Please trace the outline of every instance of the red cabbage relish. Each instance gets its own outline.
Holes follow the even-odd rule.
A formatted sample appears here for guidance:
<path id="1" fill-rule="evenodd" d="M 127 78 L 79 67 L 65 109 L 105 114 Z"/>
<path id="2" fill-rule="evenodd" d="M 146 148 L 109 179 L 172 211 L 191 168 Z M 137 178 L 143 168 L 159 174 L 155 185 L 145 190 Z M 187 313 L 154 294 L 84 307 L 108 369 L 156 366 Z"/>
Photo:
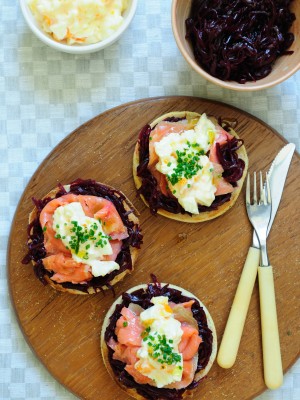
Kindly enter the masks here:
<path id="1" fill-rule="evenodd" d="M 87 180 L 77 179 L 70 184 L 70 190 L 68 193 L 72 193 L 78 195 L 90 195 L 104 198 L 112 202 L 116 208 L 122 220 L 128 231 L 129 237 L 122 241 L 122 247 L 117 257 L 116 261 L 120 266 L 120 270 L 115 270 L 104 276 L 94 277 L 85 284 L 74 284 L 70 282 L 59 283 L 65 288 L 77 290 L 88 293 L 88 287 L 101 290 L 105 287 L 111 288 L 110 283 L 114 277 L 127 269 L 132 270 L 132 261 L 130 251 L 130 246 L 134 247 L 139 249 L 142 243 L 143 236 L 142 236 L 139 225 L 134 224 L 128 217 L 131 211 L 126 211 L 123 202 L 127 202 L 125 196 L 120 192 L 114 189 L 90 179 Z M 45 285 L 48 284 L 45 275 L 51 277 L 54 273 L 45 269 L 43 263 L 43 259 L 47 256 L 44 244 L 44 235 L 39 220 L 40 214 L 45 205 L 53 199 L 49 197 L 42 199 L 32 198 L 37 210 L 37 214 L 35 218 L 28 226 L 27 230 L 28 240 L 27 244 L 28 248 L 28 252 L 21 262 L 25 264 L 35 261 L 34 271 L 39 280 Z M 68 194 L 62 185 L 59 185 L 59 190 L 56 194 L 55 198 Z"/>
<path id="2" fill-rule="evenodd" d="M 149 124 L 142 128 L 139 134 L 138 140 L 139 146 L 139 164 L 137 168 L 137 175 L 141 180 L 141 186 L 138 190 L 138 193 L 143 195 L 149 206 L 151 213 L 155 215 L 158 209 L 162 209 L 171 213 L 178 214 L 191 214 L 185 211 L 174 196 L 166 196 L 159 190 L 157 180 L 151 173 L 148 168 L 149 158 L 149 137 L 152 130 Z M 216 144 L 218 158 L 224 170 L 222 175 L 225 180 L 235 187 L 237 186 L 237 181 L 242 177 L 245 166 L 244 160 L 238 158 L 237 150 L 244 144 L 243 140 L 234 137 L 222 145 Z M 199 212 L 205 212 L 215 210 L 224 203 L 230 201 L 231 193 L 217 196 L 210 207 L 198 205 Z M 233 128 L 228 122 L 224 124 L 221 120 L 217 122 L 228 132 Z M 178 122 L 185 118 L 176 118 L 172 117 L 164 120 L 170 122 Z"/>
<path id="3" fill-rule="evenodd" d="M 279 56 L 293 54 L 288 49 L 294 41 L 294 35 L 289 31 L 296 16 L 289 9 L 292 0 L 193 0 L 190 15 L 186 21 L 186 39 L 191 42 L 196 60 L 201 67 L 211 75 L 222 80 L 232 80 L 241 83 L 263 79 L 271 72 L 273 63 Z"/>
<path id="4" fill-rule="evenodd" d="M 122 302 L 116 306 L 109 320 L 109 323 L 106 329 L 104 339 L 107 344 L 111 338 L 117 341 L 115 333 L 116 324 L 121 315 L 121 311 L 123 307 L 128 307 L 130 303 L 138 304 L 144 309 L 148 309 L 153 305 L 151 302 L 152 297 L 163 296 L 167 296 L 169 301 L 177 304 L 187 302 L 194 299 L 195 301 L 191 308 L 193 316 L 197 323 L 202 341 L 198 350 L 198 361 L 196 373 L 204 369 L 208 364 L 212 352 L 213 340 L 213 335 L 207 324 L 207 318 L 205 313 L 199 302 L 193 298 L 183 295 L 181 291 L 170 287 L 168 285 L 162 286 L 157 281 L 156 277 L 152 275 L 153 283 L 148 284 L 147 288 L 143 289 L 139 289 L 131 293 L 123 293 L 122 298 Z M 136 383 L 133 377 L 124 369 L 126 364 L 118 360 L 113 359 L 113 355 L 114 351 L 107 345 L 109 363 L 114 373 L 121 384 L 129 388 L 134 388 L 142 396 L 146 399 L 151 400 L 161 399 L 162 400 L 179 400 L 183 399 L 184 392 L 195 388 L 199 385 L 200 381 L 194 381 L 187 387 L 179 390 L 175 389 L 159 388 L 146 384 L 140 384 Z"/>

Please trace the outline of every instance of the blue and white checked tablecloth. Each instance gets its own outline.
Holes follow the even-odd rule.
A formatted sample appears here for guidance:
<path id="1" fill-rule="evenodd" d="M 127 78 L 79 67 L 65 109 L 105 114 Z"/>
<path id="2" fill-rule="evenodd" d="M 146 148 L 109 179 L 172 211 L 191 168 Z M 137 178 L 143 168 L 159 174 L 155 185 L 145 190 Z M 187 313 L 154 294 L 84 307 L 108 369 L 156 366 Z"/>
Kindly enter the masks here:
<path id="1" fill-rule="evenodd" d="M 190 69 L 177 49 L 171 29 L 170 12 L 171 0 L 139 0 L 137 13 L 131 25 L 119 42 L 100 52 L 89 55 L 77 56 L 56 52 L 38 40 L 25 24 L 16 0 L 0 0 L 0 265 L 0 399 L 48 399 L 74 399 L 73 395 L 69 393 L 54 380 L 35 357 L 24 341 L 9 301 L 6 276 L 6 251 L 10 225 L 19 199 L 32 174 L 50 150 L 70 132 L 84 122 L 107 109 L 132 100 L 152 96 L 175 95 L 194 95 L 222 101 L 245 110 L 260 118 L 282 133 L 286 139 L 296 144 L 299 152 L 300 122 L 300 72 L 276 87 L 255 93 L 239 93 L 220 88 L 206 81 Z M 300 361 L 285 375 L 283 387 L 273 392 L 269 391 L 260 396 L 258 400 L 300 400 Z"/>

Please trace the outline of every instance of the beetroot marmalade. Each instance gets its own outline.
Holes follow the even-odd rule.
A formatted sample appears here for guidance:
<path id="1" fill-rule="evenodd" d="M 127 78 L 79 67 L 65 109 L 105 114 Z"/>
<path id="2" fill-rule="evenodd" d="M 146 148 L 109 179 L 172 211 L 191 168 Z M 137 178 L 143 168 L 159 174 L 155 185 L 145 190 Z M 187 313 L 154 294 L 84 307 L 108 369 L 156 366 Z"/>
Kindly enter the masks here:
<path id="1" fill-rule="evenodd" d="M 178 214 L 191 214 L 185 211 L 174 196 L 170 197 L 166 196 L 159 190 L 156 179 L 151 173 L 148 168 L 149 158 L 149 137 L 151 132 L 155 127 L 151 129 L 150 125 L 146 125 L 141 130 L 138 137 L 139 151 L 139 164 L 137 168 L 137 176 L 141 178 L 141 187 L 137 190 L 145 199 L 149 205 L 150 211 L 154 216 L 159 208 L 171 213 Z M 237 181 L 242 177 L 245 166 L 244 160 L 238 158 L 237 150 L 244 144 L 243 140 L 234 137 L 223 145 L 217 144 L 217 154 L 224 171 L 222 175 L 233 187 L 237 186 Z M 215 210 L 224 203 L 229 201 L 231 197 L 231 193 L 217 196 L 210 207 L 198 205 L 199 212 L 205 212 Z M 224 124 L 219 117 L 219 125 L 228 132 L 233 127 L 228 121 Z M 164 120 L 170 122 L 177 122 L 186 119 L 182 118 L 171 117 Z M 236 128 L 236 120 L 234 126 Z"/>
<path id="2" fill-rule="evenodd" d="M 192 308 L 193 317 L 197 322 L 199 330 L 199 334 L 202 339 L 198 352 L 198 363 L 196 373 L 204 369 L 208 363 L 212 352 L 213 336 L 211 330 L 208 328 L 206 315 L 203 309 L 197 300 L 183 295 L 181 291 L 170 287 L 168 285 L 162 286 L 157 282 L 154 276 L 154 283 L 149 283 L 146 289 L 139 289 L 131 293 L 124 293 L 122 296 L 122 303 L 117 305 L 110 319 L 109 325 L 106 329 L 104 338 L 107 345 L 111 337 L 112 339 L 117 340 L 115 333 L 116 324 L 121 315 L 121 311 L 123 307 L 128 307 L 130 303 L 138 304 L 144 309 L 148 309 L 153 305 L 151 302 L 152 297 L 161 296 L 167 296 L 168 300 L 177 304 L 187 302 L 191 300 L 195 300 Z M 118 360 L 112 358 L 114 352 L 108 345 L 108 356 L 111 367 L 115 375 L 122 384 L 129 388 L 134 388 L 143 397 L 150 400 L 179 400 L 183 399 L 183 395 L 186 390 L 193 389 L 198 386 L 199 382 L 194 380 L 188 387 L 179 390 L 163 388 L 159 388 L 146 384 L 140 384 L 136 383 L 133 377 L 124 369 L 126 364 Z"/>
<path id="3" fill-rule="evenodd" d="M 193 0 L 190 15 L 186 21 L 186 38 L 191 42 L 196 60 L 201 67 L 210 74 L 222 80 L 233 80 L 243 84 L 247 81 L 254 81 L 265 78 L 271 71 L 274 61 L 280 56 L 294 53 L 288 50 L 294 40 L 294 35 L 289 30 L 296 16 L 289 9 L 292 0 Z"/>
<path id="4" fill-rule="evenodd" d="M 78 290 L 87 293 L 90 287 L 101 290 L 104 287 L 112 288 L 109 283 L 115 276 L 127 269 L 132 270 L 132 261 L 130 251 L 130 246 L 140 248 L 143 237 L 140 230 L 140 227 L 129 220 L 128 216 L 131 212 L 126 211 L 123 204 L 126 199 L 122 193 L 114 189 L 108 187 L 90 179 L 86 180 L 78 179 L 70 184 L 70 190 L 68 193 L 72 193 L 79 195 L 91 195 L 105 198 L 114 204 L 122 220 L 128 231 L 129 237 L 122 241 L 122 247 L 117 257 L 116 261 L 120 266 L 120 270 L 115 270 L 108 274 L 102 277 L 94 277 L 85 284 L 74 284 L 70 282 L 66 282 L 58 284 L 65 288 Z M 28 238 L 28 252 L 22 261 L 23 264 L 27 264 L 31 261 L 35 261 L 34 271 L 39 280 L 45 285 L 48 284 L 43 275 L 51 277 L 54 273 L 44 269 L 43 260 L 46 256 L 43 231 L 40 224 L 39 219 L 40 214 L 45 205 L 53 199 L 49 197 L 41 200 L 33 199 L 37 212 L 37 216 L 28 226 L 27 230 Z M 54 198 L 61 197 L 67 193 L 63 186 L 59 184 L 59 190 Z"/>

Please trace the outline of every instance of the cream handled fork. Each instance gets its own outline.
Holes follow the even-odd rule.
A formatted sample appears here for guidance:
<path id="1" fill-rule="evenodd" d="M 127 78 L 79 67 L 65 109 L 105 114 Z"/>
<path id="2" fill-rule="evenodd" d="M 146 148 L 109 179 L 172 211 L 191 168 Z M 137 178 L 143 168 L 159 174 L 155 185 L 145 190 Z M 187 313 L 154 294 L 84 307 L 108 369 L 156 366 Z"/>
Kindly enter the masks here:
<path id="1" fill-rule="evenodd" d="M 237 355 L 244 326 L 256 277 L 260 258 L 260 249 L 252 245 L 249 249 L 248 253 L 240 279 L 230 312 L 224 332 L 218 354 L 217 361 L 222 368 L 231 368 L 235 362 Z"/>
<path id="2" fill-rule="evenodd" d="M 283 379 L 282 365 L 279 336 L 277 318 L 274 283 L 272 267 L 269 262 L 266 243 L 267 235 L 267 230 L 271 215 L 271 197 L 268 178 L 268 174 L 266 177 L 266 186 L 263 188 L 262 175 L 260 172 L 260 201 L 257 201 L 256 186 L 256 173 L 254 177 L 253 204 L 251 203 L 249 174 L 247 178 L 246 199 L 246 206 L 249 219 L 253 226 L 259 240 L 261 252 L 261 265 L 258 269 L 260 303 L 262 335 L 264 373 L 265 382 L 268 388 L 275 389 L 281 386 Z"/>

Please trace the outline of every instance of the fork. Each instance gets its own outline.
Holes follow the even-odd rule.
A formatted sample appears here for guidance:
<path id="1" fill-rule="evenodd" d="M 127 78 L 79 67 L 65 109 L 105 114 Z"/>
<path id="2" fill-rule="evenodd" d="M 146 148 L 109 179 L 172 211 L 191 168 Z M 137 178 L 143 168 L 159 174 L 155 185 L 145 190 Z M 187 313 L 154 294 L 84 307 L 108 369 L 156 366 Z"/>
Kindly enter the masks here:
<path id="1" fill-rule="evenodd" d="M 260 187 L 260 201 L 257 200 L 256 173 L 254 173 L 253 192 L 253 205 L 251 202 L 250 178 L 248 173 L 247 179 L 246 192 L 246 206 L 249 219 L 252 224 L 260 243 L 261 257 L 261 262 L 258 271 L 260 302 L 263 353 L 264 375 L 265 382 L 268 388 L 275 389 L 281 386 L 283 379 L 282 365 L 279 336 L 277 318 L 274 286 L 273 271 L 268 258 L 266 239 L 267 239 L 267 230 L 271 215 L 271 196 L 268 177 L 266 173 L 266 185 L 263 186 L 262 172 L 259 175 Z"/>

